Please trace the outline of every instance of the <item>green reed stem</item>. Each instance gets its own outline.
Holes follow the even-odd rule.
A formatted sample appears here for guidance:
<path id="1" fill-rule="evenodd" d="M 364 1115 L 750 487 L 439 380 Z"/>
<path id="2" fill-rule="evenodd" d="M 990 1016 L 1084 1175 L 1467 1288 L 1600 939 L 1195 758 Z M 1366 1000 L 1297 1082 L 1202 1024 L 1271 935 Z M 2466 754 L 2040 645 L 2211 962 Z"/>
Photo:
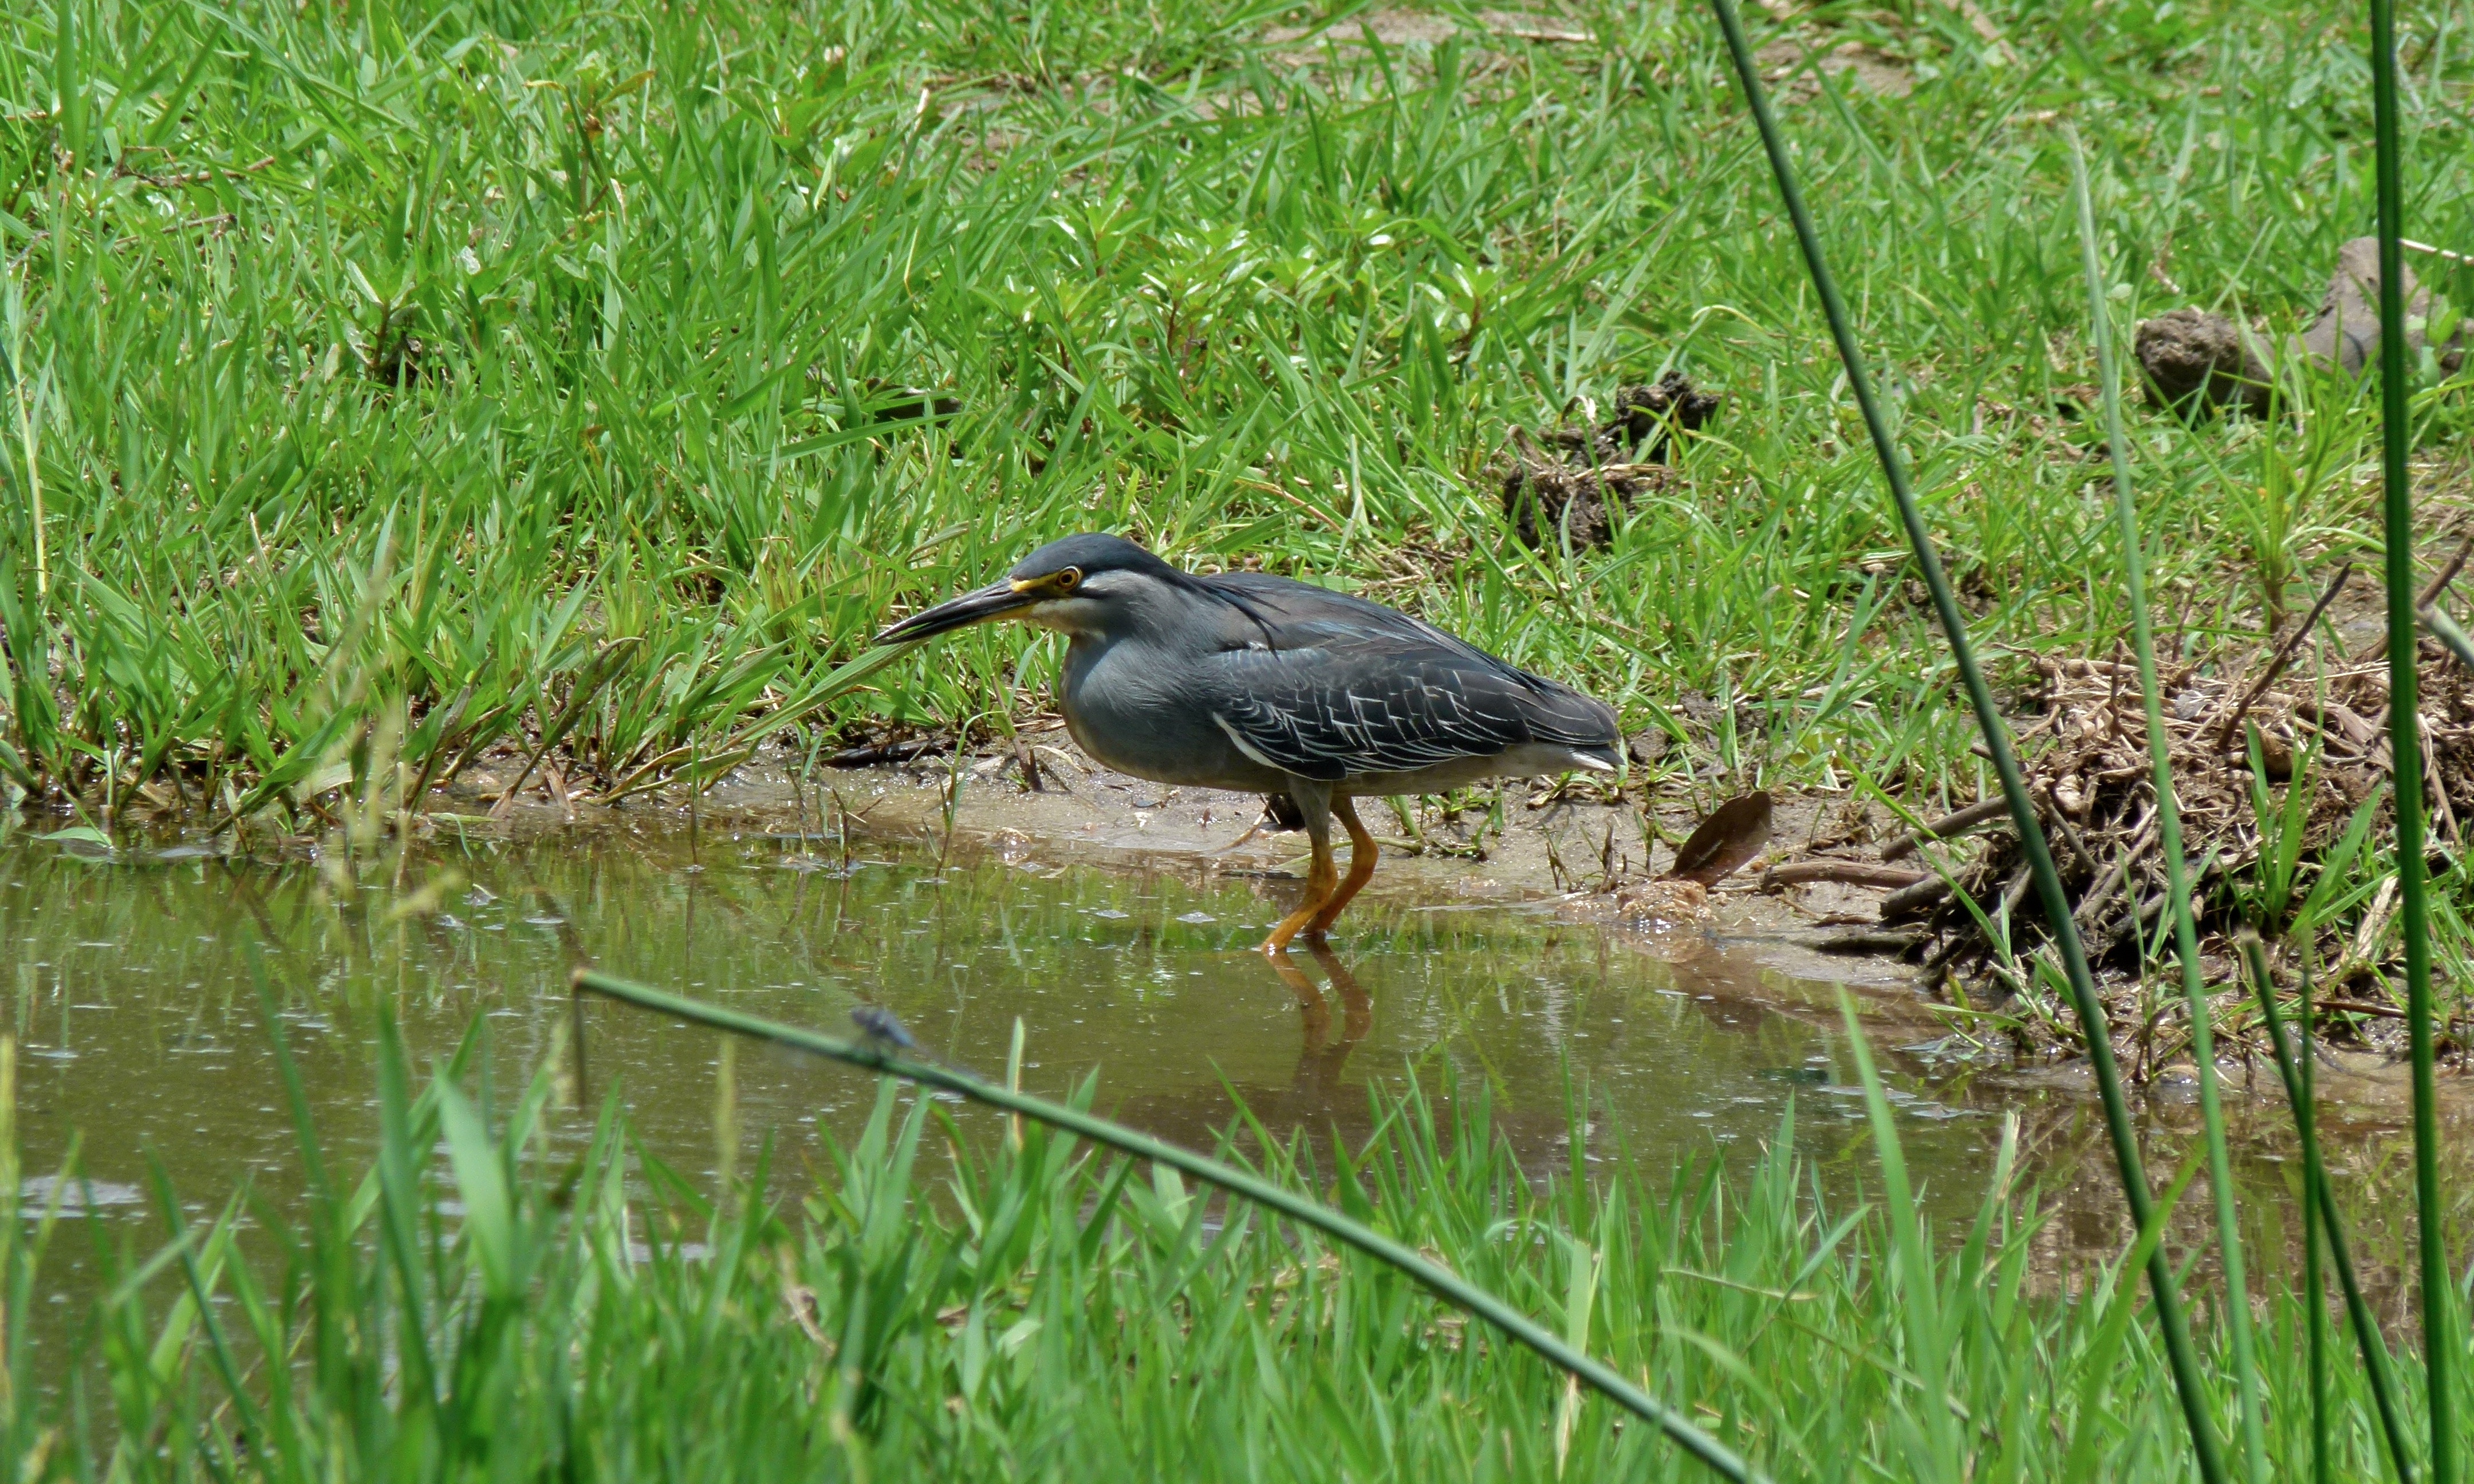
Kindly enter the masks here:
<path id="1" fill-rule="evenodd" d="M 2392 0 L 2370 0 L 2379 248 L 2385 546 L 2390 686 L 2389 719 L 2400 925 L 2405 949 L 2414 1126 L 2414 1164 L 2423 1331 L 2431 1434 L 2430 1475 L 2433 1484 L 2455 1484 L 2458 1473 L 2453 1373 L 2460 1337 L 2449 1319 L 2449 1269 L 2442 1244 L 2442 1206 L 2438 1183 L 2435 1027 L 2425 881 L 2424 786 L 2419 725 L 2414 551 L 2406 350 L 2407 323 L 2403 291 L 2401 143 Z"/>
<path id="2" fill-rule="evenodd" d="M 1968 640 L 1963 619 L 1875 394 L 1843 302 L 1831 274 L 1733 0 L 1711 0 L 1829 323 L 1852 392 L 1857 400 L 1912 550 L 1966 688 L 2030 868 L 2088 1048 L 2133 1226 L 2146 1229 L 2152 1205 L 2107 1026 L 2068 900 L 1999 710 Z M 2202 1477 L 2209 1484 L 2223 1484 L 2226 1472 L 2169 1256 L 2160 1245 L 2146 1264 L 2156 1312 Z"/>
<path id="3" fill-rule="evenodd" d="M 2312 1442 L 2315 1484 L 2328 1484 L 2332 1477 L 2330 1419 L 2327 1411 L 2328 1344 L 2324 1266 L 2327 1241 L 2318 1217 L 2324 1191 L 2324 1176 L 2316 1160 L 2306 1159 L 2303 1168 L 2308 1392 L 2312 1410 Z M 2316 1033 L 2311 993 L 2310 945 L 2304 943 L 2295 1060 L 2299 1063 L 2298 1086 L 2292 1090 L 2292 1104 L 2307 1150 L 2316 1149 Z"/>
<path id="4" fill-rule="evenodd" d="M 1685 1415 L 1633 1385 L 1615 1371 L 1567 1344 L 1497 1296 L 1474 1285 L 1399 1243 L 1316 1202 L 1227 1164 L 1142 1134 L 1085 1112 L 987 1083 L 951 1068 L 885 1054 L 874 1047 L 805 1031 L 580 969 L 571 978 L 574 988 L 696 1024 L 777 1044 L 937 1089 L 1064 1130 L 1074 1136 L 1178 1171 L 1279 1213 L 1400 1271 L 1444 1301 L 1477 1317 L 1663 1432 L 1672 1441 L 1723 1477 L 1739 1483 L 1765 1478 Z"/>
<path id="5" fill-rule="evenodd" d="M 6 1302 L 13 1313 L 25 1314 L 32 1283 L 20 1284 L 20 1275 L 28 1265 L 24 1262 L 26 1235 L 20 1213 L 21 1189 L 16 1124 L 16 1041 L 14 1035 L 0 1030 L 0 1302 Z M 0 1428 L 13 1433 L 19 1426 L 18 1390 L 24 1324 L 0 1328 Z"/>
<path id="6" fill-rule="evenodd" d="M 2307 1228 L 2313 1212 L 2326 1240 L 2330 1262 L 2338 1274 L 2350 1323 L 2360 1346 L 2389 1456 L 2399 1480 L 2412 1484 L 2416 1477 L 2396 1400 L 2386 1345 L 2357 1281 L 2326 1176 L 2316 1130 L 2316 1097 L 2306 1058 L 2311 1052 L 2306 1041 L 2299 1056 L 2288 1045 L 2263 946 L 2256 934 L 2245 928 L 2241 939 L 2242 951 L 2293 1114 L 2304 1161 Z M 2324 1302 L 2324 1293 L 2316 1287 L 2306 1298 L 2315 1310 Z M 2309 985 L 2306 977 L 2302 993 L 2307 1025 L 2309 1010 Z"/>
<path id="7" fill-rule="evenodd" d="M 2114 487 L 2114 503 L 2141 689 L 2176 946 L 2189 1019 L 2226 1294 L 2225 1307 L 2239 1396 L 2244 1463 L 2251 1484 L 2267 1484 L 2268 1463 L 2262 1409 L 2265 1400 L 2256 1360 L 2236 1196 L 2224 1127 L 2209 1006 L 2202 975 L 2167 730 L 2164 722 L 2138 519 L 2123 427 L 2097 228 L 2083 152 L 2074 130 L 2069 132 L 2074 191 Z"/>

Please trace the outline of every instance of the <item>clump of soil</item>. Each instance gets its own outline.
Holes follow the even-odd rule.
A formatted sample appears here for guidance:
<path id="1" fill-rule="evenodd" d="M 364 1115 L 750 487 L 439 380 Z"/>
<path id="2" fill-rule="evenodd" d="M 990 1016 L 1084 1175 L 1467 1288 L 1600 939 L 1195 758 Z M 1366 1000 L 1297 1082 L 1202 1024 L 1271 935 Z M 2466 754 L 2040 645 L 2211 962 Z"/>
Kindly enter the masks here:
<path id="1" fill-rule="evenodd" d="M 1654 384 L 1625 386 L 1618 391 L 1612 417 L 1591 429 L 1559 429 L 1542 435 L 1541 441 L 1572 457 L 1581 457 L 1595 465 L 1627 462 L 1666 463 L 1673 431 L 1695 431 L 1712 419 L 1721 405 L 1721 396 L 1697 387 L 1680 371 L 1668 371 Z"/>
<path id="2" fill-rule="evenodd" d="M 1674 471 L 1660 464 L 1648 463 L 1578 467 L 1531 455 L 1528 449 L 1501 477 L 1503 508 L 1522 544 L 1537 547 L 1543 530 L 1550 545 L 1566 541 L 1576 550 L 1606 545 L 1617 521 L 1637 494 L 1669 487 Z"/>
<path id="3" fill-rule="evenodd" d="M 2138 324 L 2134 347 L 2154 401 L 2170 406 L 2234 406 L 2258 416 L 2268 411 L 2273 376 L 2258 336 L 2227 316 L 2183 307 Z"/>
<path id="4" fill-rule="evenodd" d="M 2189 413 L 2233 406 L 2256 416 L 2267 413 L 2278 362 L 2306 361 L 2359 375 L 2376 360 L 2380 336 L 2378 309 L 2379 273 L 2377 238 L 2362 237 L 2341 247 L 2338 265 L 2315 320 L 2300 333 L 2274 347 L 2259 332 L 2224 315 L 2193 308 L 2177 309 L 2139 324 L 2135 347 L 2152 400 Z M 2433 298 L 2407 267 L 2401 280 L 2409 317 L 2408 361 L 2417 361 L 2429 343 L 2426 327 Z M 2470 332 L 2462 322 L 2437 349 L 2441 370 L 2453 374 L 2462 364 Z"/>
<path id="5" fill-rule="evenodd" d="M 1715 416 L 1722 399 L 1670 370 L 1654 384 L 1627 386 L 1618 391 L 1612 417 L 1591 427 L 1552 430 L 1533 440 L 1522 428 L 1512 430 L 1516 454 L 1489 471 L 1498 486 L 1503 510 L 1522 543 L 1537 547 L 1544 531 L 1551 542 L 1579 549 L 1606 545 L 1616 522 L 1638 493 L 1670 487 L 1675 477 L 1667 462 L 1675 433 L 1698 430 Z"/>

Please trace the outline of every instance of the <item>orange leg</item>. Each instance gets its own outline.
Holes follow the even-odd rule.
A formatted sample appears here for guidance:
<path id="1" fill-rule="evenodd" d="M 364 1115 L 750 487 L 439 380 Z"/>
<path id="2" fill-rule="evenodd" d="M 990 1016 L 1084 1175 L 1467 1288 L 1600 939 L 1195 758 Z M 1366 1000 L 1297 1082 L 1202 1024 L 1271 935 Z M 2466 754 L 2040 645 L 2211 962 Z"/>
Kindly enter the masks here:
<path id="1" fill-rule="evenodd" d="M 1376 842 L 1358 818 L 1352 800 L 1345 796 L 1332 800 L 1332 810 L 1347 830 L 1352 849 L 1351 864 L 1346 875 L 1310 920 L 1305 930 L 1310 939 L 1321 939 L 1343 910 L 1373 875 L 1378 856 Z"/>
<path id="2" fill-rule="evenodd" d="M 1283 954 L 1292 941 L 1313 921 L 1337 886 L 1337 873 L 1330 848 L 1327 826 L 1312 832 L 1312 852 L 1304 896 L 1298 909 L 1282 920 L 1259 948 L 1268 955 Z"/>

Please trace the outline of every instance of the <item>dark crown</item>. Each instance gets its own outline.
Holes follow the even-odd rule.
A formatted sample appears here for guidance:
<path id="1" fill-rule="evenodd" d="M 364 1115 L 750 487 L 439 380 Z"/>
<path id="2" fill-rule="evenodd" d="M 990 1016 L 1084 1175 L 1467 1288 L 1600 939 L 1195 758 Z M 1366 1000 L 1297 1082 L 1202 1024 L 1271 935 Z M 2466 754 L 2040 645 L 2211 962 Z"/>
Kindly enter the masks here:
<path id="1" fill-rule="evenodd" d="M 1152 553 L 1118 536 L 1093 533 L 1067 537 L 1041 546 L 1020 562 L 1009 575 L 1016 582 L 1034 580 L 1070 567 L 1079 569 L 1085 576 L 1112 570 L 1133 570 L 1174 577 L 1176 570 Z"/>

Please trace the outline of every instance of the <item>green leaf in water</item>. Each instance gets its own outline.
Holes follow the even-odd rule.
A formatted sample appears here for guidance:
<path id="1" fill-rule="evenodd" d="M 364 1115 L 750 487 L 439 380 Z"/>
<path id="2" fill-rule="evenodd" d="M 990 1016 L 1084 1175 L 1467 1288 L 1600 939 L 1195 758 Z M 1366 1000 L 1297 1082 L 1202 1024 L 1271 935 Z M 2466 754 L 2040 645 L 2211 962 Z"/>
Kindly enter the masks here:
<path id="1" fill-rule="evenodd" d="M 89 826 L 79 826 L 35 836 L 39 840 L 66 845 L 85 844 L 108 850 L 113 849 L 113 842 L 104 831 Z"/>

